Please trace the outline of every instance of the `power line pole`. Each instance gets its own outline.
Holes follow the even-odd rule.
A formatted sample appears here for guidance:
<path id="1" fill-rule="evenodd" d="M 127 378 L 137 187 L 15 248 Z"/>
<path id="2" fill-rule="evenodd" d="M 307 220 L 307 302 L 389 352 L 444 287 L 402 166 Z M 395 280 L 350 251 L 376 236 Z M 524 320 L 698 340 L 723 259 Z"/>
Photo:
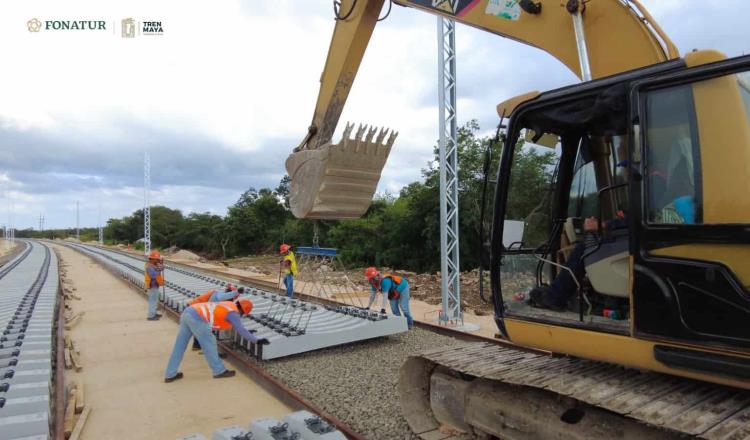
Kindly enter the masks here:
<path id="1" fill-rule="evenodd" d="M 79 218 L 79 201 L 76 201 L 76 239 L 80 241 L 80 237 Z"/>
<path id="2" fill-rule="evenodd" d="M 98 214 L 98 242 L 101 247 L 103 244 L 103 230 L 101 222 L 101 199 L 99 199 Z"/>
<path id="3" fill-rule="evenodd" d="M 144 208 L 143 212 L 144 216 L 144 247 L 145 255 L 149 254 L 151 250 L 151 233 L 150 198 L 150 157 L 147 151 L 144 155 Z"/>
<path id="4" fill-rule="evenodd" d="M 439 126 L 440 130 L 439 147 L 441 250 L 441 279 L 442 309 L 439 315 L 439 322 L 460 321 L 463 325 L 463 315 L 461 311 L 460 290 L 459 239 L 458 196 L 457 121 L 456 116 L 456 64 L 455 41 L 455 21 L 437 17 L 439 64 L 439 105 L 440 115 Z"/>

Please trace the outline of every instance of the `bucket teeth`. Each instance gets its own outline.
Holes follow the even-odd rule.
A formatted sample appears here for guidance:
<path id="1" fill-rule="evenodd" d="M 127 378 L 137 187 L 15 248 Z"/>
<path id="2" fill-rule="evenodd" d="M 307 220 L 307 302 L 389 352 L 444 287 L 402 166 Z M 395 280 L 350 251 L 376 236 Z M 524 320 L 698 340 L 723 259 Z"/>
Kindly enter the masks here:
<path id="1" fill-rule="evenodd" d="M 360 153 L 377 155 L 388 154 L 398 134 L 399 133 L 384 127 L 380 128 L 363 124 L 359 124 L 355 135 L 351 137 L 355 124 L 353 123 L 347 123 L 342 136 L 342 140 L 339 145 L 341 150 Z"/>

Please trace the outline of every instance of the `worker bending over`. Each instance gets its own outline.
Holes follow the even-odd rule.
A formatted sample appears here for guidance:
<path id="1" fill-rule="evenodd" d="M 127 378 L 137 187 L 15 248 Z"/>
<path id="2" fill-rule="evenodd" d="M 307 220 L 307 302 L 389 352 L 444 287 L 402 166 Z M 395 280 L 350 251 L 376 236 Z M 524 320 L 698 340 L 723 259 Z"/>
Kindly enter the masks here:
<path id="1" fill-rule="evenodd" d="M 163 277 L 164 266 L 163 259 L 157 250 L 153 250 L 149 255 L 147 262 L 145 263 L 144 278 L 145 283 L 144 285 L 147 290 L 148 298 L 148 304 L 147 319 L 152 321 L 160 319 L 161 315 L 156 313 L 159 292 L 164 283 L 164 275 Z"/>
<path id="2" fill-rule="evenodd" d="M 211 302 L 234 301 L 242 294 L 244 293 L 244 287 L 238 287 L 230 283 L 228 283 L 223 291 L 212 289 L 191 300 L 188 304 L 192 305 L 200 303 Z"/>
<path id="3" fill-rule="evenodd" d="M 244 287 L 238 287 L 229 282 L 223 291 L 220 291 L 216 289 L 212 289 L 191 300 L 187 305 L 192 305 L 200 303 L 212 302 L 233 301 L 237 300 L 240 294 L 244 294 Z M 197 338 L 193 338 L 192 350 L 196 351 L 202 349 Z M 225 357 L 227 355 L 219 353 L 221 358 Z"/>
<path id="4" fill-rule="evenodd" d="M 410 313 L 409 306 L 410 295 L 409 292 L 409 282 L 404 278 L 399 276 L 388 274 L 383 275 L 374 267 L 370 267 L 365 270 L 365 275 L 371 286 L 370 305 L 374 299 L 375 294 L 379 291 L 388 297 L 393 314 L 400 317 L 402 311 L 407 320 L 408 328 L 411 329 L 413 325 L 413 319 Z"/>
<path id="5" fill-rule="evenodd" d="M 265 338 L 258 338 L 242 326 L 241 317 L 248 315 L 253 308 L 252 301 L 243 298 L 235 302 L 227 301 L 212 303 L 199 303 L 186 308 L 183 312 L 180 319 L 180 326 L 171 355 L 169 359 L 165 373 L 165 382 L 169 383 L 183 377 L 183 373 L 178 371 L 181 362 L 189 340 L 192 335 L 199 341 L 203 349 L 204 356 L 212 371 L 214 378 L 223 378 L 235 376 L 235 371 L 227 369 L 218 355 L 217 341 L 211 330 L 228 330 L 232 328 L 238 332 L 241 337 L 254 343 L 268 343 Z"/>
<path id="6" fill-rule="evenodd" d="M 297 273 L 297 266 L 295 256 L 288 244 L 280 244 L 280 253 L 283 257 L 280 262 L 280 270 L 284 275 L 283 279 L 286 289 L 286 293 L 289 298 L 292 298 L 294 294 L 294 289 L 293 285 L 294 277 Z"/>

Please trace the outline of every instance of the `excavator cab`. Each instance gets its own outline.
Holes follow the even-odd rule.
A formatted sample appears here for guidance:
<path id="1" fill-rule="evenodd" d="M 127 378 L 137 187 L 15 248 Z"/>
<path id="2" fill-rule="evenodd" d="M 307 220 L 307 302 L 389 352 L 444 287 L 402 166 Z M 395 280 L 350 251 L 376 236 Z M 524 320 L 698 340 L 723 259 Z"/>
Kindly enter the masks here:
<path id="1" fill-rule="evenodd" d="M 588 334 L 593 338 L 625 337 L 635 343 L 634 353 L 616 360 L 620 364 L 694 377 L 719 374 L 736 379 L 750 374 L 750 295 L 750 201 L 746 195 L 750 189 L 750 56 L 723 61 L 719 53 L 709 51 L 693 53 L 684 58 L 543 94 L 518 106 L 509 120 L 494 203 L 491 264 L 492 291 L 499 331 L 516 343 L 597 360 L 613 361 L 600 344 L 561 343 Z M 552 309 L 529 301 L 528 293 L 537 288 L 560 287 L 560 278 L 567 278 L 565 302 Z M 524 221 L 523 241 L 509 248 L 501 244 L 503 226 L 507 220 Z M 523 163 L 534 160 L 542 162 L 542 173 L 532 182 Z M 557 143 L 535 144 L 543 136 L 558 138 Z M 531 199 L 528 188 L 543 188 Z"/>

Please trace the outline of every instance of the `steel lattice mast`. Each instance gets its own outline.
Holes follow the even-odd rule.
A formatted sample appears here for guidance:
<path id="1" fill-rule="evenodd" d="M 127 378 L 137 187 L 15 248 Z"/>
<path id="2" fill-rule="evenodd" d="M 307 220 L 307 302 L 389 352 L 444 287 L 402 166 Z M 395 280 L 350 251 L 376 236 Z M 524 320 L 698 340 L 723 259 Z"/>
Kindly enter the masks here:
<path id="1" fill-rule="evenodd" d="M 457 144 L 456 91 L 455 21 L 437 17 L 438 35 L 439 69 L 439 104 L 440 116 L 439 127 L 440 131 L 439 146 L 441 250 L 441 276 L 442 310 L 439 316 L 440 323 L 459 320 L 463 323 L 460 298 L 459 233 L 458 200 L 458 167 Z"/>
<path id="2" fill-rule="evenodd" d="M 80 242 L 80 237 L 79 218 L 79 201 L 76 201 L 76 240 L 79 240 Z"/>
<path id="3" fill-rule="evenodd" d="M 144 250 L 146 256 L 151 252 L 151 227 L 150 204 L 150 155 L 146 152 L 144 155 L 144 207 L 143 211 L 144 219 Z"/>
<path id="4" fill-rule="evenodd" d="M 103 230 L 101 222 L 101 198 L 100 198 L 98 206 L 98 242 L 101 247 L 103 244 Z"/>

